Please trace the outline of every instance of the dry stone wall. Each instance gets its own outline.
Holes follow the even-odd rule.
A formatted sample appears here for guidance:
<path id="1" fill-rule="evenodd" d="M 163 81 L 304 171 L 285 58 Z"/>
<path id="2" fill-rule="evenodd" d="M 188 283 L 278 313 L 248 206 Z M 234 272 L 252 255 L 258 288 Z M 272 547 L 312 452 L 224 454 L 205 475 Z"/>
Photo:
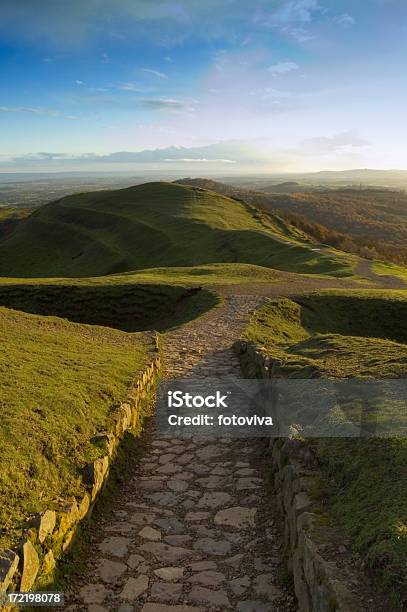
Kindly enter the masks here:
<path id="1" fill-rule="evenodd" d="M 306 443 L 297 438 L 272 438 L 270 442 L 271 458 L 271 466 L 278 505 L 284 521 L 284 541 L 288 568 L 292 574 L 300 612 L 360 612 L 366 609 L 365 590 L 360 588 L 364 581 L 363 577 L 358 574 L 358 570 L 338 553 L 342 539 L 340 534 L 333 528 L 327 525 L 321 513 L 321 501 L 318 495 L 320 476 L 317 460 Z M 247 377 L 272 379 L 275 366 L 279 364 L 265 350 L 250 342 L 240 340 L 235 345 L 243 371 Z"/>
<path id="2" fill-rule="evenodd" d="M 93 440 L 102 450 L 103 455 L 84 468 L 83 480 L 87 490 L 81 499 L 73 499 L 60 502 L 57 508 L 47 509 L 28 521 L 24 537 L 15 550 L 7 549 L 0 552 L 0 592 L 13 591 L 29 591 L 53 572 L 57 561 L 69 547 L 80 524 L 90 516 L 94 505 L 109 476 L 109 468 L 114 459 L 124 433 L 139 427 L 145 414 L 161 369 L 160 344 L 158 335 L 154 334 L 154 345 L 149 364 L 136 379 L 130 389 L 126 400 L 120 404 L 113 417 L 113 425 L 109 431 L 97 434 Z"/>

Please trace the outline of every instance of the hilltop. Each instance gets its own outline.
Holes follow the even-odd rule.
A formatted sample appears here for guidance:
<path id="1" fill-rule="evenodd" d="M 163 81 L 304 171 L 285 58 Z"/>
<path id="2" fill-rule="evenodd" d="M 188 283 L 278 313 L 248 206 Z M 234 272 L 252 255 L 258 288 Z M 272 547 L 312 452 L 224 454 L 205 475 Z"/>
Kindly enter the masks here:
<path id="1" fill-rule="evenodd" d="M 250 204 L 197 188 L 183 185 L 160 182 L 140 185 L 124 189 L 77 194 L 62 198 L 35 210 L 28 218 L 21 221 L 11 235 L 0 238 L 0 276 L 19 277 L 47 277 L 64 276 L 73 277 L 96 276 L 163 266 L 192 266 L 211 263 L 244 263 L 303 273 L 321 273 L 341 276 L 353 274 L 351 264 L 345 256 L 313 251 L 304 234 L 275 215 L 266 215 Z"/>
<path id="2" fill-rule="evenodd" d="M 348 187 L 311 189 L 305 185 L 293 182 L 276 185 L 266 185 L 249 188 L 198 178 L 179 181 L 183 184 L 209 189 L 227 196 L 242 199 L 270 213 L 278 214 L 288 223 L 307 233 L 317 241 L 369 258 L 375 258 L 403 264 L 407 262 L 407 195 L 402 191 L 397 191 L 385 188 L 352 188 Z"/>

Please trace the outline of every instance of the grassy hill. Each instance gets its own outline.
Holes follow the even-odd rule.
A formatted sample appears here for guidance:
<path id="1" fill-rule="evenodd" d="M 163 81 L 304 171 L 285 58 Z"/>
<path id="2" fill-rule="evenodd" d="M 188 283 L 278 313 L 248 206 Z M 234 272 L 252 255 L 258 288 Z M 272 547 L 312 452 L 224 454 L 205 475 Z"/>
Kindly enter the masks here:
<path id="1" fill-rule="evenodd" d="M 407 376 L 407 296 L 405 292 L 345 291 L 330 290 L 290 299 L 272 300 L 255 312 L 245 332 L 245 337 L 252 341 L 281 363 L 278 373 L 290 378 L 359 379 L 399 379 L 401 383 Z M 376 583 L 382 586 L 397 601 L 406 596 L 407 558 L 407 544 L 405 492 L 407 485 L 407 455 L 405 398 L 401 400 L 384 396 L 376 404 L 378 421 L 381 428 L 381 437 L 364 438 L 330 437 L 307 439 L 317 454 L 324 478 L 321 491 L 324 498 L 321 508 L 350 535 L 355 549 L 362 555 L 366 568 L 373 573 Z M 349 419 L 360 423 L 360 404 L 353 405 L 349 399 L 342 407 Z"/>
<path id="2" fill-rule="evenodd" d="M 303 234 L 277 217 L 265 215 L 252 206 L 217 194 L 192 187 L 166 183 L 149 183 L 126 189 L 79 194 L 63 198 L 38 209 L 25 220 L 19 223 L 12 235 L 0 238 L 0 276 L 18 277 L 52 277 L 59 276 L 78 277 L 102 275 L 125 271 L 166 266 L 192 266 L 210 263 L 247 263 L 289 271 L 345 276 L 352 274 L 351 261 L 337 253 L 330 255 L 313 251 Z"/>
<path id="3" fill-rule="evenodd" d="M 95 434 L 106 429 L 118 402 L 125 399 L 130 384 L 148 362 L 148 355 L 153 346 L 151 333 L 130 334 L 109 328 L 71 323 L 55 317 L 41 317 L 0 307 L 0 405 L 1 409 L 0 438 L 0 548 L 17 537 L 22 523 L 29 514 L 52 506 L 57 498 L 84 494 L 84 487 L 80 475 L 85 464 L 95 459 L 101 452 L 90 440 Z"/>
<path id="4" fill-rule="evenodd" d="M 380 188 L 366 188 L 362 189 L 350 188 L 331 189 L 321 188 L 309 191 L 299 184 L 294 190 L 294 183 L 290 183 L 285 194 L 282 188 L 279 193 L 274 187 L 260 186 L 256 190 L 209 180 L 199 179 L 182 179 L 183 184 L 209 189 L 225 195 L 242 199 L 268 212 L 280 215 L 286 222 L 305 232 L 317 242 L 328 244 L 337 248 L 369 258 L 383 259 L 387 261 L 405 264 L 407 260 L 407 195 L 403 192 Z"/>

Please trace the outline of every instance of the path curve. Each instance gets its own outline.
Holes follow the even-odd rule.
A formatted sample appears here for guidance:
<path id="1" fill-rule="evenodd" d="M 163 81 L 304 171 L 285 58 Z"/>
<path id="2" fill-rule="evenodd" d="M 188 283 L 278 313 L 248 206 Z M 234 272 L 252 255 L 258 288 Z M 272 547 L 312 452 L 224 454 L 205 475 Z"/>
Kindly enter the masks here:
<path id="1" fill-rule="evenodd" d="M 361 260 L 358 264 L 355 270 L 355 274 L 367 279 L 377 284 L 382 288 L 387 289 L 406 289 L 407 287 L 406 283 L 403 280 L 393 276 L 387 275 L 379 275 L 375 273 L 372 269 L 372 262 L 367 260 Z"/>

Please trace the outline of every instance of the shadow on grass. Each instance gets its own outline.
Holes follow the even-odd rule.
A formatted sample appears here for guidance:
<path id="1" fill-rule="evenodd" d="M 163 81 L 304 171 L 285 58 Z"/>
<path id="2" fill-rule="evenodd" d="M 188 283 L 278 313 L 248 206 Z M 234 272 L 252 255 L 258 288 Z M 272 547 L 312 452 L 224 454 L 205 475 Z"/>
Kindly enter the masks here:
<path id="1" fill-rule="evenodd" d="M 106 326 L 129 332 L 135 332 L 153 329 L 164 331 L 187 322 L 198 317 L 219 303 L 219 297 L 209 290 L 199 287 L 192 288 L 159 284 L 138 284 L 96 285 L 62 284 L 33 285 L 15 284 L 0 286 L 0 305 L 33 314 L 62 317 L 77 323 Z"/>

